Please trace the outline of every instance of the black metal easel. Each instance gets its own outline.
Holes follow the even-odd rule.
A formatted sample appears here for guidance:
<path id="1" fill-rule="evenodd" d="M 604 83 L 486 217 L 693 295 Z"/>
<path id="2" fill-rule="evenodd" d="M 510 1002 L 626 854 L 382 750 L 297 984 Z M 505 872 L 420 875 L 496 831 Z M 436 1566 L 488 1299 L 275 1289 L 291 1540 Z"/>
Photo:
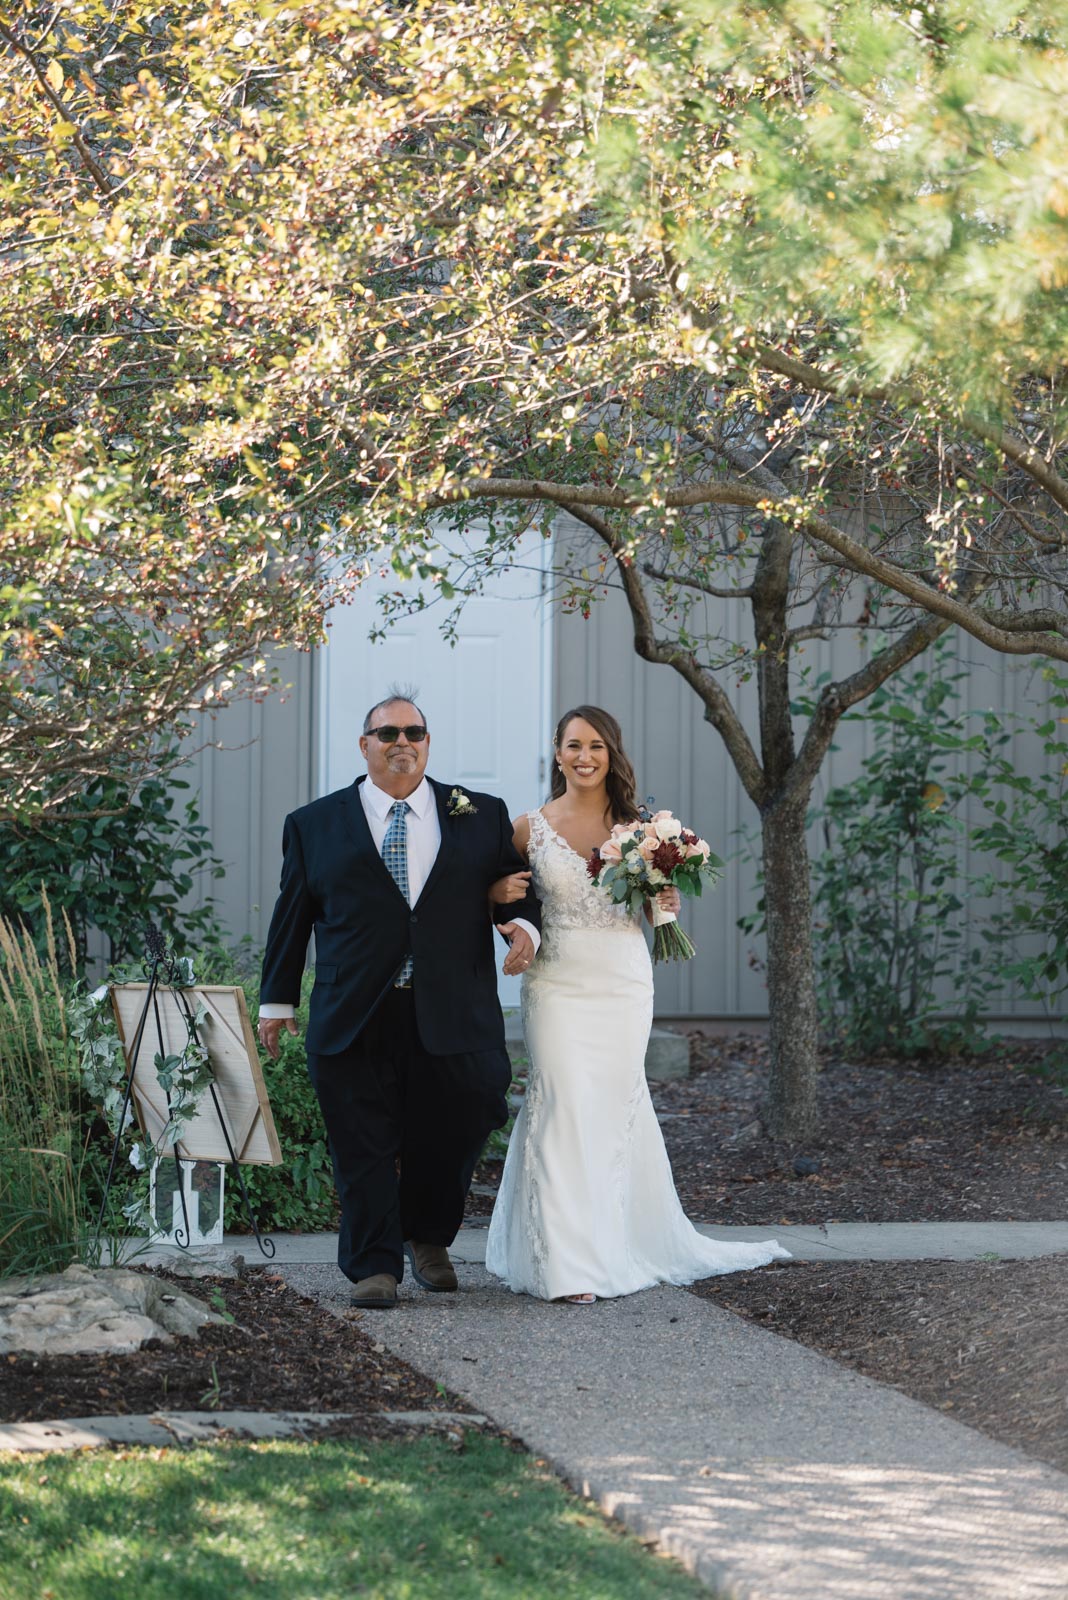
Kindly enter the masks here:
<path id="1" fill-rule="evenodd" d="M 131 1047 L 126 1051 L 127 1073 L 123 1103 L 117 1125 L 97 1223 L 98 1238 L 101 1232 L 131 1102 L 135 1069 L 149 1015 L 154 1017 L 160 1056 L 166 1054 L 158 998 L 160 988 L 169 990 L 175 997 L 184 1015 L 190 1039 L 200 1042 L 193 1013 L 186 992 L 179 982 L 179 960 L 168 950 L 162 933 L 153 926 L 145 928 L 146 959 L 142 968 L 149 983 Z M 229 1164 L 236 1174 L 246 1214 L 261 1253 L 269 1259 L 274 1257 L 276 1248 L 272 1238 L 261 1234 L 214 1082 L 207 1085 L 229 1155 Z M 175 1140 L 172 1150 L 185 1229 L 176 1229 L 173 1236 L 180 1249 L 188 1249 L 190 1242 L 190 1222 L 182 1176 L 182 1163 Z M 168 1118 L 171 1114 L 171 1095 L 166 1091 Z"/>

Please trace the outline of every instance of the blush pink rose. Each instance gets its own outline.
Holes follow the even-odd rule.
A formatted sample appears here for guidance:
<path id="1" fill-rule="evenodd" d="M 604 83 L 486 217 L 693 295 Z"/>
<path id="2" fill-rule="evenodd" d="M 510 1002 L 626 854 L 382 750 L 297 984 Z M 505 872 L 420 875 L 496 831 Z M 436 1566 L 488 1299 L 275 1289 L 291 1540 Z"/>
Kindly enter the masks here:
<path id="1" fill-rule="evenodd" d="M 614 839 L 609 839 L 600 848 L 600 855 L 603 862 L 610 864 L 618 864 L 622 858 L 622 852 L 620 844 Z"/>

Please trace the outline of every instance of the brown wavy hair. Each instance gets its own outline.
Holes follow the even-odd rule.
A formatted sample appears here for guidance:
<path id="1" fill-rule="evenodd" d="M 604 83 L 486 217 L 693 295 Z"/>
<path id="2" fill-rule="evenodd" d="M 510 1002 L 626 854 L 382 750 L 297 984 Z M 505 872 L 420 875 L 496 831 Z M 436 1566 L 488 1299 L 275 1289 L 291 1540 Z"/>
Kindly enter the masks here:
<path id="1" fill-rule="evenodd" d="M 624 749 L 620 725 L 609 713 L 595 706 L 581 705 L 568 711 L 560 718 L 554 735 L 550 800 L 561 797 L 566 791 L 566 781 L 555 757 L 570 721 L 579 718 L 591 725 L 604 740 L 609 756 L 609 770 L 605 781 L 612 823 L 633 821 L 638 815 L 638 802 L 636 796 L 636 775 Z"/>

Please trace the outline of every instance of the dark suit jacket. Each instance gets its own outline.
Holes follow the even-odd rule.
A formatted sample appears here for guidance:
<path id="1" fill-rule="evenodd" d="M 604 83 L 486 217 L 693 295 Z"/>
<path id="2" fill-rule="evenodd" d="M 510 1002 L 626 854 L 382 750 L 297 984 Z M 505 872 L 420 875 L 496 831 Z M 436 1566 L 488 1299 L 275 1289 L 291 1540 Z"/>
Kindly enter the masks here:
<path id="1" fill-rule="evenodd" d="M 266 944 L 260 996 L 262 1002 L 298 1004 L 309 939 L 314 930 L 316 945 L 315 979 L 306 1044 L 310 1054 L 337 1054 L 352 1045 L 410 953 L 414 956 L 414 996 L 419 1037 L 429 1054 L 441 1055 L 504 1048 L 503 1020 L 497 996 L 493 930 L 487 904 L 487 890 L 495 879 L 527 867 L 512 843 L 512 828 L 502 800 L 465 789 L 477 811 L 472 815 L 448 816 L 450 788 L 431 779 L 441 827 L 440 849 L 417 903 L 410 909 L 376 849 L 358 791 L 363 780 L 290 813 L 284 825 L 281 885 Z M 525 900 L 494 909 L 497 922 L 521 917 L 540 928 L 539 904 L 531 892 Z"/>

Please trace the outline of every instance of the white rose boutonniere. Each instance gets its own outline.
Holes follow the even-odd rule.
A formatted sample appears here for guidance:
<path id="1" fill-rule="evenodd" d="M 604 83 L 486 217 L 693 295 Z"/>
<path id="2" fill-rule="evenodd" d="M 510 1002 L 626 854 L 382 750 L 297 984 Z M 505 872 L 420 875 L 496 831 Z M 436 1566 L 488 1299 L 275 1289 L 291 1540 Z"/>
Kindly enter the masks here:
<path id="1" fill-rule="evenodd" d="M 454 787 L 450 793 L 447 814 L 451 817 L 463 817 L 476 814 L 478 809 L 467 794 L 460 787 Z"/>

